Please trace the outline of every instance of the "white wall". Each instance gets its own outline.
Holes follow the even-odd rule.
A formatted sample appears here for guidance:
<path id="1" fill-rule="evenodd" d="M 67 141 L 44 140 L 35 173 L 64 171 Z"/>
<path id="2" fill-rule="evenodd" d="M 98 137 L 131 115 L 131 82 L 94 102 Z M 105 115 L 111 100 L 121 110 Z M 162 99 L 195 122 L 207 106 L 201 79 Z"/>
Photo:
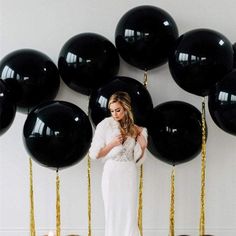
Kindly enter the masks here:
<path id="1" fill-rule="evenodd" d="M 36 49 L 45 53 L 57 63 L 58 54 L 63 44 L 73 35 L 84 32 L 95 32 L 103 35 L 114 43 L 114 34 L 116 25 L 121 16 L 131 8 L 138 5 L 147 4 L 158 6 L 170 13 L 177 23 L 180 34 L 195 28 L 209 28 L 217 30 L 229 38 L 233 43 L 236 39 L 235 30 L 236 15 L 235 10 L 236 4 L 234 0 L 223 1 L 207 0 L 190 1 L 186 0 L 173 1 L 169 0 L 141 0 L 131 1 L 121 0 L 117 1 L 105 0 L 19 0 L 0 0 L 0 59 L 13 50 L 24 48 Z M 236 235 L 236 137 L 225 133 L 216 126 L 207 112 L 208 131 L 207 154 L 206 199 L 206 225 L 207 233 L 218 235 L 231 236 Z M 6 134 L 0 137 L 0 236 L 7 236 L 29 235 L 29 192 L 28 155 L 24 149 L 22 141 L 22 129 L 26 116 L 18 112 L 14 122 Z M 144 167 L 145 176 L 144 185 L 144 216 L 143 223 L 145 236 L 168 235 L 169 221 L 170 178 L 171 167 L 150 155 Z M 63 236 L 72 233 L 87 235 L 87 192 L 86 159 L 78 164 L 61 172 L 61 203 Z M 198 235 L 200 200 L 200 155 L 191 162 L 177 166 L 176 171 L 176 233 Z M 37 231 L 37 235 L 42 235 L 55 227 L 55 173 L 51 170 L 40 166 L 33 162 L 35 197 L 35 215 Z M 153 99 L 154 105 L 171 100 L 179 100 L 188 102 L 200 109 L 201 98 L 184 91 L 177 86 L 171 77 L 167 64 L 150 72 L 148 89 Z M 104 227 L 103 210 L 100 187 L 102 164 L 93 161 L 92 166 L 92 227 L 94 236 L 102 236 Z M 88 102 L 88 97 L 75 92 L 62 83 L 57 99 L 66 100 L 74 103 L 87 112 Z M 142 82 L 144 73 L 122 62 L 119 74 L 132 77 Z"/>

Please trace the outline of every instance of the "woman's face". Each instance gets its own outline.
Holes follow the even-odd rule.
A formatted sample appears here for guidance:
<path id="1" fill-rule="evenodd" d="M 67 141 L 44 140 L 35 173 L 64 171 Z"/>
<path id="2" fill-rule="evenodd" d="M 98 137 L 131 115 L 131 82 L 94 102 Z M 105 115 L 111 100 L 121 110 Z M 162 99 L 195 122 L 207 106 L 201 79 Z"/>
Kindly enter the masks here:
<path id="1" fill-rule="evenodd" d="M 119 102 L 115 102 L 111 104 L 110 107 L 110 111 L 113 118 L 117 121 L 119 121 L 123 119 L 125 115 L 125 111 L 121 104 Z"/>

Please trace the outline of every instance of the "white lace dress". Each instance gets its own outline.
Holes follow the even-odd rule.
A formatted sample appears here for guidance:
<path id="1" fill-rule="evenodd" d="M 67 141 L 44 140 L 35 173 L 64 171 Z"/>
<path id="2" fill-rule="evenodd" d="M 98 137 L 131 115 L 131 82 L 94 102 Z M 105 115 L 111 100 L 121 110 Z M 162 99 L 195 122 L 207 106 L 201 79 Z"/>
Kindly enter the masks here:
<path id="1" fill-rule="evenodd" d="M 137 221 L 138 184 L 137 167 L 135 160 L 139 158 L 141 154 L 141 148 L 134 138 L 128 137 L 125 142 L 121 145 L 112 149 L 105 158 L 101 158 L 105 161 L 102 179 L 102 191 L 104 203 L 105 221 L 105 236 L 140 236 Z M 91 158 L 96 159 L 97 154 L 100 149 L 110 142 L 113 137 L 119 134 L 118 123 L 111 117 L 105 119 L 97 126 L 89 153 Z M 142 132 L 145 137 L 148 137 L 145 127 Z"/>

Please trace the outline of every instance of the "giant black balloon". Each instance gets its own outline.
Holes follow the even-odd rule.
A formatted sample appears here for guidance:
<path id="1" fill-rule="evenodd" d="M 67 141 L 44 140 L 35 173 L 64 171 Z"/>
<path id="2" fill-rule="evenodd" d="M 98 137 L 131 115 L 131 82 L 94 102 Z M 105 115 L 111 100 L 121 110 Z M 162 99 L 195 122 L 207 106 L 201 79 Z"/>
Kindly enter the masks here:
<path id="1" fill-rule="evenodd" d="M 42 102 L 53 99 L 57 94 L 60 84 L 60 80 L 59 73 L 56 66 L 48 56 L 38 51 L 31 49 L 23 49 L 14 51 L 3 58 L 0 63 L 0 77 L 4 80 L 11 91 L 14 95 L 17 105 L 21 111 L 26 111 Z"/>
<path id="2" fill-rule="evenodd" d="M 169 102 L 166 102 L 159 105 L 154 108 L 149 120 L 148 130 L 149 136 L 149 144 L 148 148 L 153 155 L 157 158 L 169 164 L 174 165 L 189 161 L 195 157 L 200 153 L 201 149 L 202 139 L 201 118 L 201 114 L 199 110 L 193 106 L 187 103 L 179 101 L 173 101 Z"/>
<path id="3" fill-rule="evenodd" d="M 98 34 L 92 33 L 83 33 L 75 36 L 70 39 L 65 43 L 60 52 L 58 63 L 59 71 L 64 82 L 72 89 L 81 93 L 88 95 L 90 94 L 91 90 L 95 89 L 99 87 L 110 80 L 110 78 L 117 74 L 119 69 L 119 56 L 117 51 L 115 47 L 109 40 L 102 36 Z"/>
<path id="4" fill-rule="evenodd" d="M 170 71 L 175 81 L 182 89 L 199 96 L 207 96 L 209 93 L 211 88 L 225 75 L 232 70 L 234 54 L 232 45 L 226 37 L 220 33 L 209 29 L 194 29 L 180 36 L 177 41 L 175 46 L 171 52 L 169 58 L 169 65 Z"/>
<path id="5" fill-rule="evenodd" d="M 16 111 L 16 106 L 12 99 L 11 94 L 4 81 L 0 80 L 0 135 L 4 134 L 9 128 L 11 125 L 14 119 Z"/>
<path id="6" fill-rule="evenodd" d="M 236 68 L 236 43 L 235 43 L 231 46 L 233 47 L 234 55 L 234 62 L 233 67 Z"/>
<path id="7" fill-rule="evenodd" d="M 231 134 L 236 135 L 236 71 L 233 71 L 225 76 L 222 80 L 218 82 L 214 88 L 211 91 L 209 95 L 208 105 L 210 114 L 213 120 L 217 125 L 220 128 L 226 132 L 227 132 Z"/>
<path id="8" fill-rule="evenodd" d="M 116 28 L 115 35 L 115 40 L 116 46 L 122 58 L 128 63 L 140 69 L 145 70 L 149 70 L 154 68 L 163 64 L 167 61 L 169 50 L 177 38 L 178 36 L 178 30 L 175 22 L 171 16 L 165 11 L 157 7 L 151 6 L 140 6 L 132 9 L 127 12 L 120 20 Z"/>
<path id="9" fill-rule="evenodd" d="M 25 146 L 28 151 L 36 161 L 45 166 L 55 168 L 61 168 L 70 166 L 80 161 L 88 151 L 92 137 L 92 128 L 87 115 L 77 106 L 71 103 L 63 101 L 50 101 L 52 102 L 42 103 L 30 112 L 25 122 L 23 132 L 23 137 Z"/>
<path id="10" fill-rule="evenodd" d="M 101 120 L 110 115 L 109 109 L 107 107 L 110 96 L 114 93 L 118 91 L 124 91 L 129 94 L 131 98 L 131 102 L 132 110 L 134 114 L 135 122 L 140 125 L 146 126 L 146 121 L 149 115 L 153 108 L 153 105 L 151 97 L 147 89 L 141 83 L 134 79 L 128 77 L 120 76 L 116 76 L 111 82 L 105 85 L 92 93 L 90 97 L 89 104 L 89 114 L 94 124 L 97 125 Z"/>

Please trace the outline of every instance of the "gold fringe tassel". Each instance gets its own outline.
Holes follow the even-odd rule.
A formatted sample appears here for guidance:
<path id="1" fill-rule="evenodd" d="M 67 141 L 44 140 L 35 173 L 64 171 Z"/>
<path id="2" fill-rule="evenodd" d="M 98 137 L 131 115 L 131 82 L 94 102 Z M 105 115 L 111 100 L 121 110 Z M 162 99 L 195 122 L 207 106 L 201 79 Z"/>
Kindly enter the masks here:
<path id="1" fill-rule="evenodd" d="M 206 128 L 205 109 L 205 99 L 204 97 L 202 104 L 202 143 L 201 162 L 201 203 L 200 216 L 199 235 L 205 235 L 205 187 L 206 169 Z"/>
<path id="2" fill-rule="evenodd" d="M 143 205 L 143 165 L 141 165 L 140 168 L 140 172 L 139 189 L 139 198 L 138 215 L 138 226 L 140 231 L 140 235 L 143 236 L 143 221 L 142 223 L 143 219 L 142 215 Z"/>
<path id="3" fill-rule="evenodd" d="M 32 164 L 32 160 L 33 159 L 29 158 L 30 175 L 30 236 L 36 236 L 35 224 L 34 209 L 34 198 L 33 181 L 33 173 Z"/>
<path id="4" fill-rule="evenodd" d="M 91 160 L 88 154 L 87 170 L 87 176 L 88 188 L 87 192 L 88 190 L 88 236 L 91 236 Z"/>
<path id="5" fill-rule="evenodd" d="M 175 168 L 174 165 L 172 170 L 171 177 L 171 190 L 170 207 L 170 219 L 169 217 L 170 223 L 169 236 L 175 236 Z"/>
<path id="6" fill-rule="evenodd" d="M 139 186 L 139 195 L 138 212 L 138 226 L 140 231 L 140 235 L 143 236 L 143 176 L 144 174 L 143 165 L 141 165 L 140 168 Z M 148 80 L 147 70 L 145 68 L 144 75 L 144 80 L 143 84 L 145 88 L 147 88 Z"/>
<path id="7" fill-rule="evenodd" d="M 60 236 L 61 234 L 61 223 L 60 206 L 60 180 L 58 170 L 56 172 L 56 236 Z"/>

